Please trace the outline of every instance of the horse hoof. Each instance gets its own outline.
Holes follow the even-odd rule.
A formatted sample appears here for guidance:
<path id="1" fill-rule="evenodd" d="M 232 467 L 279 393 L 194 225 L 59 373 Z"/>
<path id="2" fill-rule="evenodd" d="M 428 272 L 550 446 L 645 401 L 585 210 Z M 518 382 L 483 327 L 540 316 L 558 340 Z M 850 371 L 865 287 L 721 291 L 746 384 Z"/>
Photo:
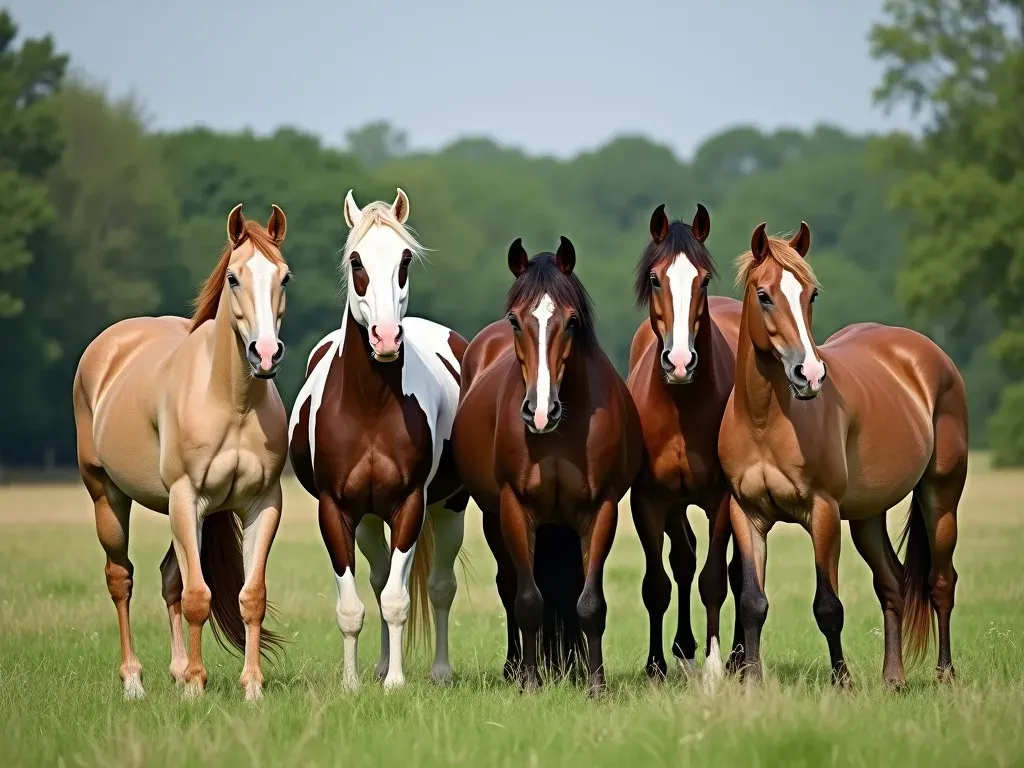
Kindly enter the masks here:
<path id="1" fill-rule="evenodd" d="M 943 668 L 941 667 L 936 669 L 936 676 L 937 682 L 944 685 L 953 683 L 955 680 L 955 671 L 954 666 L 950 665 Z"/>
<path id="2" fill-rule="evenodd" d="M 383 686 L 385 690 L 395 690 L 404 687 L 405 683 L 405 679 L 404 676 L 395 676 L 391 677 L 387 677 L 383 682 Z"/>
<path id="3" fill-rule="evenodd" d="M 607 687 L 605 682 L 603 680 L 589 683 L 586 692 L 587 697 L 591 699 L 599 699 L 604 697 L 607 692 Z"/>
<path id="4" fill-rule="evenodd" d="M 263 689 L 262 685 L 254 681 L 249 683 L 245 687 L 245 700 L 251 702 L 258 701 L 263 699 Z"/>
<path id="5" fill-rule="evenodd" d="M 389 660 L 383 659 L 375 666 L 375 675 L 378 681 L 383 682 L 387 675 L 389 664 Z"/>
<path id="6" fill-rule="evenodd" d="M 904 678 L 900 677 L 886 677 L 882 679 L 885 689 L 893 693 L 900 693 L 904 691 L 906 687 L 906 682 Z"/>
<path id="7" fill-rule="evenodd" d="M 839 675 L 834 675 L 833 680 L 833 684 L 836 689 L 846 692 L 852 691 L 853 687 L 853 680 L 847 671 Z"/>
<path id="8" fill-rule="evenodd" d="M 205 690 L 205 685 L 199 680 L 186 681 L 183 688 L 183 698 L 190 701 L 197 700 L 203 697 Z"/>
<path id="9" fill-rule="evenodd" d="M 138 700 L 145 697 L 145 692 L 141 682 L 141 677 L 137 675 L 128 675 L 123 682 L 123 695 L 126 700 Z"/>
<path id="10" fill-rule="evenodd" d="M 679 669 L 685 678 L 691 678 L 695 676 L 696 672 L 696 664 L 693 658 L 675 657 Z"/>
<path id="11" fill-rule="evenodd" d="M 648 678 L 654 682 L 663 682 L 667 677 L 667 662 L 663 659 L 652 659 L 648 660 L 645 668 L 645 672 Z"/>
<path id="12" fill-rule="evenodd" d="M 450 665 L 446 664 L 437 664 L 432 667 L 431 674 L 431 679 L 435 684 L 444 685 L 451 685 L 453 677 Z"/>

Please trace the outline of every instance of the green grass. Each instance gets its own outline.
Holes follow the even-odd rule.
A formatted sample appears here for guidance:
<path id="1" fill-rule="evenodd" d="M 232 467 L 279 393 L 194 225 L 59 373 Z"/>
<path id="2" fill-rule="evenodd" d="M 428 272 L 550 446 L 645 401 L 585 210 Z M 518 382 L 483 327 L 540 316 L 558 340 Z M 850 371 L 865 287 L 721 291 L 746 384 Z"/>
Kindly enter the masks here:
<path id="1" fill-rule="evenodd" d="M 16 487 L 0 491 L 0 763 L 6 765 L 310 765 L 544 765 L 1024 765 L 1024 585 L 1020 565 L 1024 548 L 1024 475 L 980 470 L 972 474 L 960 516 L 960 538 L 955 561 L 960 575 L 953 625 L 953 653 L 960 680 L 947 689 L 933 683 L 933 658 L 909 670 L 908 691 L 893 695 L 881 689 L 881 618 L 868 571 L 846 537 L 841 568 L 841 595 L 846 611 L 844 642 L 856 686 L 851 694 L 830 689 L 826 648 L 811 613 L 814 580 L 809 539 L 801 529 L 777 528 L 769 539 L 768 594 L 771 606 L 763 642 L 767 681 L 752 691 L 732 682 L 712 697 L 674 675 L 658 688 L 639 675 L 646 652 L 647 618 L 639 595 L 643 560 L 626 513 L 606 573 L 610 620 L 605 642 L 610 694 L 596 703 L 570 685 L 548 686 L 536 695 L 522 695 L 499 676 L 504 646 L 503 616 L 493 585 L 493 565 L 480 533 L 478 512 L 471 510 L 466 534 L 474 575 L 460 574 L 460 591 L 452 614 L 451 645 L 457 685 L 442 690 L 427 682 L 428 656 L 422 650 L 407 663 L 407 688 L 387 695 L 370 679 L 379 641 L 376 607 L 361 562 L 359 590 L 368 609 L 359 653 L 363 690 L 349 695 L 340 686 L 341 638 L 334 621 L 334 583 L 316 525 L 314 503 L 290 482 L 286 491 L 285 522 L 271 555 L 268 592 L 280 609 L 280 627 L 293 642 L 283 662 L 266 669 L 266 698 L 253 706 L 242 701 L 239 659 L 219 649 L 207 632 L 206 657 L 210 680 L 206 696 L 198 702 L 183 702 L 167 674 L 168 640 L 157 567 L 168 537 L 166 519 L 139 508 L 133 521 L 131 553 L 136 569 L 133 626 L 148 696 L 137 703 L 121 699 L 116 618 L 104 584 L 102 551 L 96 540 L 88 499 L 82 487 Z M 691 607 L 697 637 L 703 636 L 703 613 L 694 586 Z M 730 596 L 723 621 L 731 627 L 733 607 Z M 704 527 L 701 514 L 693 510 L 690 520 Z"/>

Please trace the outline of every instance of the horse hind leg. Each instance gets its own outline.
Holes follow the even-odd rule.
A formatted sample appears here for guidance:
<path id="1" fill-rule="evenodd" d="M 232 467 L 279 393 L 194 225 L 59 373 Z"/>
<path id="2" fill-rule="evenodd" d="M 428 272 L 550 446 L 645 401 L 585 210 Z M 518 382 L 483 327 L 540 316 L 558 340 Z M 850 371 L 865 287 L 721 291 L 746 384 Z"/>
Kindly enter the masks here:
<path id="1" fill-rule="evenodd" d="M 696 640 L 693 634 L 690 610 L 690 594 L 697 567 L 696 550 L 696 537 L 686 516 L 686 505 L 681 505 L 669 513 L 666 529 L 671 542 L 669 561 L 678 589 L 678 621 L 676 634 L 672 646 L 672 652 L 681 668 L 687 674 L 692 674 L 695 669 Z"/>
<path id="2" fill-rule="evenodd" d="M 97 535 L 106 555 L 105 573 L 108 591 L 117 611 L 122 661 L 119 669 L 125 699 L 139 699 L 145 695 L 141 680 L 142 666 L 135 652 L 130 623 L 130 603 L 133 587 L 133 565 L 128 557 L 129 523 L 132 500 L 112 483 L 101 468 L 95 466 L 82 468 L 83 480 L 93 500 Z"/>
<path id="3" fill-rule="evenodd" d="M 184 675 L 188 660 L 183 637 L 182 621 L 183 617 L 181 604 L 183 589 L 182 577 L 172 543 L 160 564 L 163 597 L 167 606 L 171 643 L 171 658 L 169 670 L 176 685 L 184 685 Z"/>
<path id="4" fill-rule="evenodd" d="M 463 542 L 464 532 L 464 512 L 469 496 L 461 492 L 442 504 L 435 505 L 428 510 L 433 522 L 435 546 L 434 561 L 428 579 L 428 593 L 434 613 L 436 637 L 435 644 L 435 655 L 430 676 L 434 682 L 442 684 L 451 683 L 452 671 L 449 659 L 448 626 L 448 616 L 457 591 L 457 582 L 454 567 Z"/>
<path id="5" fill-rule="evenodd" d="M 630 506 L 635 528 L 645 555 L 645 572 L 642 583 L 642 598 L 649 617 L 649 651 L 645 667 L 646 675 L 653 680 L 665 679 L 667 673 L 667 665 L 664 654 L 663 641 L 663 630 L 664 616 L 671 602 L 671 583 L 664 567 L 663 553 L 666 519 L 666 510 L 664 506 L 651 500 L 640 490 L 633 488 L 630 498 Z"/>
<path id="6" fill-rule="evenodd" d="M 384 619 L 381 607 L 381 594 L 388 579 L 391 558 L 384 532 L 384 522 L 376 515 L 365 515 L 356 528 L 356 540 L 360 550 L 367 559 L 370 566 L 370 583 L 376 597 L 381 615 L 380 620 L 380 657 L 375 669 L 376 678 L 383 680 L 387 674 L 390 661 L 388 625 Z"/>

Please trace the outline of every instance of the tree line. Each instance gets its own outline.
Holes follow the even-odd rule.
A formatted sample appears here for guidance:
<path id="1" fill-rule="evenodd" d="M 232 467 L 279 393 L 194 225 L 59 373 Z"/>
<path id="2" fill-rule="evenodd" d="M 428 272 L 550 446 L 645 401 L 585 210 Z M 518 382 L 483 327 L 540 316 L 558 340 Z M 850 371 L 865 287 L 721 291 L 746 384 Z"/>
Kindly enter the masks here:
<path id="1" fill-rule="evenodd" d="M 807 131 L 734 127 L 709 138 L 686 160 L 642 135 L 625 135 L 568 159 L 532 155 L 486 138 L 465 137 L 431 153 L 410 150 L 404 132 L 386 123 L 365 124 L 334 147 L 297 128 L 282 127 L 271 135 L 192 129 L 169 132 L 148 131 L 139 102 L 113 98 L 85 79 L 68 75 L 70 62 L 51 38 L 20 40 L 10 14 L 0 10 L 0 343 L 5 428 L 0 433 L 0 462 L 9 465 L 66 464 L 75 460 L 70 390 L 77 359 L 91 339 L 109 324 L 130 315 L 189 314 L 196 289 L 209 273 L 225 238 L 225 217 L 238 201 L 250 217 L 263 219 L 272 202 L 282 206 L 290 222 L 284 252 L 294 274 L 282 335 L 290 350 L 277 382 L 287 404 L 298 391 L 306 355 L 318 338 L 339 324 L 343 309 L 337 259 L 346 235 L 341 203 L 351 187 L 359 203 L 392 198 L 400 185 L 411 199 L 411 224 L 430 251 L 427 263 L 412 270 L 410 313 L 446 323 L 468 337 L 501 314 L 502 299 L 511 281 L 505 261 L 508 243 L 520 236 L 531 253 L 553 249 L 562 234 L 574 240 L 579 274 L 595 301 L 602 344 L 624 373 L 629 343 L 643 314 L 632 305 L 632 267 L 648 239 L 648 220 L 654 207 L 665 202 L 670 215 L 690 220 L 699 201 L 711 210 L 712 229 L 708 244 L 721 273 L 711 292 L 734 296 L 732 259 L 748 247 L 751 230 L 763 219 L 772 231 L 792 231 L 804 218 L 813 228 L 812 263 L 824 286 L 814 314 L 818 342 L 842 326 L 865 319 L 914 327 L 941 342 L 968 380 L 974 447 L 992 446 L 1003 463 L 1024 462 L 1024 390 L 1024 322 L 1016 298 L 1024 292 L 1024 252 L 1013 228 L 1024 226 L 1016 194 L 1023 151 L 1015 109 L 1024 72 L 1019 35 L 992 33 L 998 21 L 976 18 L 974 36 L 930 40 L 943 30 L 920 16 L 936 5 L 962 6 L 964 18 L 981 7 L 1003 23 L 1013 2 L 892 0 L 871 41 L 888 69 L 877 98 L 892 104 L 908 98 L 929 113 L 924 138 L 859 136 L 826 124 Z M 921 42 L 931 40 L 935 57 L 961 61 L 972 44 L 985 47 L 956 86 L 926 79 Z"/>

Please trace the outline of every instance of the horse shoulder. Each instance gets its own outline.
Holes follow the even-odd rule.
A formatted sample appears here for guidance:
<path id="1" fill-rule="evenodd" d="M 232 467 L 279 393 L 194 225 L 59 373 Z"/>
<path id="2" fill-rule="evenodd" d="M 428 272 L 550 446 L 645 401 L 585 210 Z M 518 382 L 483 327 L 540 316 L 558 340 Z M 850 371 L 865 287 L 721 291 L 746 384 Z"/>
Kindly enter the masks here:
<path id="1" fill-rule="evenodd" d="M 639 326 L 636 331 L 631 342 L 629 360 L 629 378 L 632 379 L 633 373 L 636 369 L 639 363 L 657 343 L 657 337 L 653 329 L 649 320 L 644 320 Z"/>

